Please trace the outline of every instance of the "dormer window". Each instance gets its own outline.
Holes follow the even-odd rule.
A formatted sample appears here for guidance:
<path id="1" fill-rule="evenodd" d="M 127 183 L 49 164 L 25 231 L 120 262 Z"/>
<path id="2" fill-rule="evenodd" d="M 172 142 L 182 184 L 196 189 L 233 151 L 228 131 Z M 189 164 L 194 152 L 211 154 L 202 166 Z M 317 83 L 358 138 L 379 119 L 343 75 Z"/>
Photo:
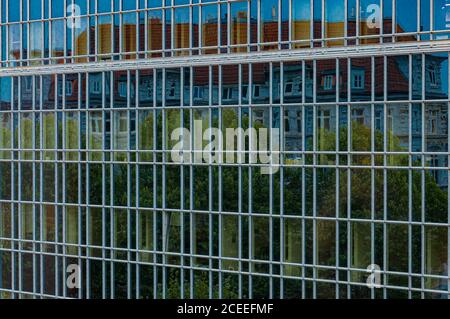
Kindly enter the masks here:
<path id="1" fill-rule="evenodd" d="M 334 79 L 333 75 L 326 75 L 322 77 L 322 86 L 324 90 L 331 90 L 333 89 L 333 85 Z"/>
<path id="2" fill-rule="evenodd" d="M 196 99 L 203 99 L 203 88 L 201 87 L 195 86 L 193 89 L 194 93 L 193 91 L 193 98 Z"/>
<path id="3" fill-rule="evenodd" d="M 293 88 L 293 83 L 291 82 L 287 82 L 285 86 L 285 94 L 292 94 Z"/>
<path id="4" fill-rule="evenodd" d="M 65 95 L 68 96 L 72 96 L 73 92 L 73 86 L 72 81 L 66 81 L 65 84 Z M 60 96 L 60 98 L 63 94 L 62 82 L 58 82 L 58 96 Z"/>
<path id="5" fill-rule="evenodd" d="M 352 84 L 352 89 L 364 89 L 364 70 L 353 70 L 352 73 L 352 79 L 351 86 Z"/>
<path id="6" fill-rule="evenodd" d="M 260 85 L 254 85 L 253 88 L 253 96 L 254 98 L 258 98 L 260 95 Z"/>
<path id="7" fill-rule="evenodd" d="M 427 70 L 428 79 L 431 86 L 436 87 L 438 85 L 437 80 L 436 72 L 434 67 Z"/>
<path id="8" fill-rule="evenodd" d="M 124 97 L 128 96 L 127 95 L 127 83 L 125 82 L 119 82 L 119 96 Z"/>
<path id="9" fill-rule="evenodd" d="M 95 94 L 99 94 L 101 89 L 100 81 L 99 79 L 95 79 L 90 83 L 92 83 L 91 88 L 91 92 Z"/>
<path id="10" fill-rule="evenodd" d="M 223 100 L 227 100 L 228 101 L 233 99 L 233 91 L 231 87 L 224 87 L 222 91 L 222 98 Z"/>

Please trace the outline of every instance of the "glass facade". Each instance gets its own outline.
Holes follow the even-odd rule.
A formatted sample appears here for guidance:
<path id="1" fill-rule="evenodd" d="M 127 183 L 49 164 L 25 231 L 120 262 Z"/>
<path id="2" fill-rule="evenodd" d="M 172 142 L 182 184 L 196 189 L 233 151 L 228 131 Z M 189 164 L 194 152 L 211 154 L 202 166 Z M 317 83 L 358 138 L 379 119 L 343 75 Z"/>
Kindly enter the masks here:
<path id="1" fill-rule="evenodd" d="M 101 0 L 0 0 L 0 298 L 449 298 L 450 229 L 449 172 L 449 104 L 450 2 L 442 0 Z M 207 149 L 205 138 L 217 131 L 263 129 L 276 129 L 280 133 L 269 138 L 268 154 L 280 157 L 273 174 L 264 174 L 262 158 L 252 163 L 252 135 L 242 139 L 243 155 L 232 153 L 233 162 L 215 161 L 211 157 L 231 155 L 217 148 L 197 161 L 196 142 Z M 188 146 L 179 151 L 191 160 L 179 163 L 173 160 L 176 129 L 183 128 L 181 138 Z M 79 287 L 67 286 L 69 265 L 79 266 Z M 372 268 L 379 269 L 377 285 L 368 285 Z"/>

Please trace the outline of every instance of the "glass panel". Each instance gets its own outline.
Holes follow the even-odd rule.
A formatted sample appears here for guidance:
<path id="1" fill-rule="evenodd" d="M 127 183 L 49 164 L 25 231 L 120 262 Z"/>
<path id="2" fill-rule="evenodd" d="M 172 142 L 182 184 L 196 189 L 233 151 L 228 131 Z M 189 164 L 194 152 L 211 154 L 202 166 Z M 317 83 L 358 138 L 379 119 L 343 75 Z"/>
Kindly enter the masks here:
<path id="1" fill-rule="evenodd" d="M 128 116 L 126 111 L 117 111 L 113 113 L 114 119 L 114 135 L 113 133 L 114 149 L 117 150 L 127 150 L 128 148 Z"/>
<path id="2" fill-rule="evenodd" d="M 115 209 L 117 210 L 113 210 L 114 218 L 114 248 L 127 248 L 127 211 L 125 210 Z M 116 251 L 115 256 L 117 259 L 117 256 L 121 256 L 123 252 L 119 251 Z"/>
<path id="3" fill-rule="evenodd" d="M 439 53 L 439 54 L 426 55 L 425 64 L 425 99 L 448 99 L 448 54 Z"/>
<path id="4" fill-rule="evenodd" d="M 261 0 L 261 23 L 260 21 L 261 28 L 260 32 L 261 36 L 261 42 L 266 43 L 278 43 L 278 17 L 279 13 L 278 6 L 278 0 Z M 263 49 L 275 49 L 279 46 L 275 45 L 270 46 L 264 46 Z"/>
<path id="5" fill-rule="evenodd" d="M 387 77 L 388 99 L 391 100 L 405 100 L 409 98 L 409 60 L 408 56 L 397 56 L 393 57 L 387 57 Z"/>
<path id="6" fill-rule="evenodd" d="M 450 7 L 447 0 L 434 0 L 432 3 L 434 4 L 433 11 L 433 30 L 437 30 L 442 31 L 434 36 L 434 39 L 440 40 L 449 39 L 449 33 L 448 33 L 450 26 Z"/>
<path id="7" fill-rule="evenodd" d="M 38 59 L 42 58 L 43 50 L 42 40 L 43 34 L 43 24 L 39 22 L 35 22 L 30 24 L 30 34 L 33 34 L 33 37 L 30 37 L 30 54 L 29 58 L 32 59 Z M 34 63 L 39 64 L 39 61 Z"/>
<path id="8" fill-rule="evenodd" d="M 72 255 L 77 255 L 79 249 L 74 245 L 78 244 L 78 208 L 74 207 L 66 207 L 66 225 L 65 229 L 66 231 L 65 236 L 66 243 L 69 244 L 66 248 L 66 253 Z"/>
<path id="9" fill-rule="evenodd" d="M 9 32 L 8 36 L 9 42 L 8 44 L 9 48 L 9 59 L 12 60 L 19 60 L 20 58 L 21 42 L 20 27 L 18 24 L 14 24 L 9 26 Z"/>
<path id="10" fill-rule="evenodd" d="M 30 20 L 37 20 L 42 18 L 42 1 L 38 0 L 30 0 L 29 4 L 30 6 L 29 14 L 30 18 Z"/>
<path id="11" fill-rule="evenodd" d="M 317 151 L 325 151 L 336 150 L 336 107 L 330 106 L 318 106 L 316 111 L 317 113 L 317 126 L 316 130 L 317 138 Z M 323 159 L 325 161 L 326 155 L 325 154 Z"/>
<path id="12" fill-rule="evenodd" d="M 299 219 L 285 219 L 284 223 L 285 227 L 284 229 L 285 239 L 285 249 L 284 254 L 285 262 L 291 264 L 300 264 L 302 261 L 302 221 Z M 291 265 L 284 265 L 284 274 L 288 276 L 293 276 L 297 277 L 301 276 L 301 269 L 299 266 Z"/>
<path id="13" fill-rule="evenodd" d="M 189 48 L 190 42 L 190 37 L 189 14 L 189 8 L 179 8 L 174 10 L 175 20 L 174 40 L 175 44 L 175 49 Z M 180 56 L 188 53 L 183 51 L 178 51 L 178 53 Z"/>
<path id="14" fill-rule="evenodd" d="M 235 258 L 235 259 L 239 258 L 239 220 L 237 216 L 223 216 L 222 223 L 222 254 L 224 257 Z M 239 262 L 232 260 L 224 260 L 222 263 L 222 269 L 235 270 L 239 270 Z"/>
<path id="15" fill-rule="evenodd" d="M 361 19 L 360 28 L 360 34 L 363 36 L 368 36 L 360 41 L 361 44 L 377 43 L 381 42 L 380 41 L 379 37 L 373 37 L 380 34 L 381 26 L 381 5 L 380 0 L 360 0 L 360 21 Z M 356 24 L 356 20 L 353 15 L 353 26 L 357 25 Z"/>
<path id="16" fill-rule="evenodd" d="M 103 125 L 103 114 L 100 112 L 90 112 L 89 115 L 89 149 L 101 150 L 103 146 L 103 132 L 104 134 Z M 91 160 L 101 160 L 101 153 L 94 153 L 93 151 L 90 155 Z"/>
<path id="17" fill-rule="evenodd" d="M 268 104 L 270 101 L 270 74 L 271 68 L 269 64 L 252 64 L 252 98 L 251 100 L 253 104 Z"/>
<path id="18" fill-rule="evenodd" d="M 335 222 L 333 221 L 318 220 L 316 223 L 317 256 L 318 263 L 321 265 L 326 265 L 331 266 L 335 265 L 336 251 L 336 231 Z"/>
<path id="19" fill-rule="evenodd" d="M 147 32 L 147 36 L 148 50 L 153 51 L 162 50 L 162 12 L 159 10 L 152 10 L 148 12 Z M 154 54 L 151 56 L 160 56 Z"/>
<path id="20" fill-rule="evenodd" d="M 127 14 L 123 14 L 122 19 L 122 52 L 136 52 L 137 46 L 137 42 L 136 13 L 128 13 Z M 125 56 L 126 59 L 133 59 L 135 56 L 130 54 Z"/>
<path id="21" fill-rule="evenodd" d="M 139 250 L 149 251 L 153 249 L 153 225 L 154 213 L 149 211 L 141 211 L 139 214 L 139 222 L 140 228 L 139 235 L 140 233 L 139 246 Z M 151 262 L 150 255 L 146 253 L 141 253 L 141 260 L 145 262 Z"/>
<path id="22" fill-rule="evenodd" d="M 8 22 L 16 22 L 20 21 L 20 9 L 21 11 L 20 1 L 9 1 L 8 4 L 8 10 L 6 10 L 6 6 L 3 7 L 3 10 L 7 11 L 8 15 Z"/>
<path id="23" fill-rule="evenodd" d="M 51 17 L 53 18 L 57 18 L 64 17 L 64 3 L 63 1 L 53 0 L 51 2 L 52 6 L 51 7 Z"/>
<path id="24" fill-rule="evenodd" d="M 11 152 L 7 149 L 11 149 L 12 145 L 12 136 L 11 131 L 12 127 L 12 123 L 10 114 L 6 113 L 0 113 L 0 159 L 9 159 L 11 156 Z"/>
<path id="25" fill-rule="evenodd" d="M 79 150 L 79 141 L 80 139 L 79 124 L 80 126 L 78 113 L 65 113 L 65 148 L 70 150 Z M 79 158 L 77 152 L 69 152 L 66 156 L 66 160 L 75 160 Z"/>
<path id="26" fill-rule="evenodd" d="M 351 94 L 351 101 L 368 101 L 372 99 L 371 93 L 372 71 L 372 66 L 371 59 L 367 58 L 368 59 L 351 59 L 351 72 L 350 76 Z"/>
<path id="27" fill-rule="evenodd" d="M 425 273 L 427 274 L 447 277 L 448 269 L 447 261 L 448 245 L 448 232 L 446 227 L 426 226 L 425 229 Z M 432 289 L 447 290 L 448 284 L 447 278 L 437 279 L 428 278 L 426 281 L 426 287 Z"/>
<path id="28" fill-rule="evenodd" d="M 181 219 L 183 216 L 183 214 L 171 212 L 173 213 L 167 213 L 167 217 L 166 217 L 168 225 L 166 227 L 166 247 L 169 252 L 180 253 L 181 251 L 181 238 L 183 234 L 181 232 Z M 180 257 L 171 255 L 167 257 L 167 263 L 172 264 L 180 264 Z"/>
<path id="29" fill-rule="evenodd" d="M 429 36 L 430 26 L 430 15 L 431 17 L 430 11 L 431 5 L 430 0 L 420 0 L 420 31 L 424 32 L 426 34 L 420 35 L 420 39 L 423 40 L 430 40 L 430 34 Z"/>
<path id="30" fill-rule="evenodd" d="M 98 54 L 107 54 L 112 52 L 112 42 L 113 38 L 112 33 L 112 18 L 110 15 L 98 16 L 97 36 L 98 36 L 97 42 L 98 50 Z M 101 59 L 107 59 L 107 56 L 102 56 Z M 123 31 L 128 32 L 128 28 Z M 126 49 L 129 48 L 125 46 Z M 133 35 L 128 35 L 131 36 Z"/>
<path id="31" fill-rule="evenodd" d="M 52 32 L 51 36 L 52 40 L 51 45 L 51 56 L 54 57 L 63 57 L 65 53 L 64 45 L 64 41 L 61 41 L 61 39 L 64 39 L 64 27 L 65 25 L 64 20 L 54 20 L 51 25 L 52 27 Z"/>
<path id="32" fill-rule="evenodd" d="M 218 44 L 218 23 L 219 21 L 217 16 L 218 12 L 218 5 L 207 5 L 202 7 L 202 47 L 216 47 Z M 212 53 L 217 53 L 217 50 L 211 49 L 209 50 L 204 50 L 204 53 L 208 54 L 209 53 L 214 54 Z"/>
<path id="33" fill-rule="evenodd" d="M 345 19 L 344 0 L 325 0 L 325 38 L 339 38 L 344 37 L 345 26 L 344 17 Z M 334 41 L 327 41 L 327 46 L 343 45 L 345 40 L 336 40 Z"/>
<path id="34" fill-rule="evenodd" d="M 298 0 L 296 1 L 292 1 L 292 27 L 291 25 L 292 40 L 309 40 L 311 37 L 311 32 L 310 21 L 311 11 L 310 0 Z M 304 47 L 308 47 L 310 43 L 306 42 L 304 43 L 299 43 L 294 45 L 295 48 Z"/>
<path id="35" fill-rule="evenodd" d="M 396 33 L 413 33 L 417 32 L 417 0 L 395 0 L 396 10 Z M 416 41 L 416 36 L 413 35 L 397 36 L 396 39 L 398 41 Z"/>
<path id="36" fill-rule="evenodd" d="M 371 263 L 371 225 L 368 223 L 352 223 L 352 268 L 362 269 L 366 269 Z M 362 273 L 353 272 L 353 276 L 352 281 L 358 282 L 362 282 L 366 279 L 367 275 Z"/>
<path id="37" fill-rule="evenodd" d="M 388 238 L 386 239 L 388 256 L 387 257 L 387 268 L 389 271 L 408 272 L 408 225 L 390 224 L 387 227 L 387 234 Z"/>
<path id="38" fill-rule="evenodd" d="M 209 255 L 209 216 L 206 214 L 200 214 L 198 213 L 193 215 L 193 225 L 192 229 L 194 238 L 193 247 L 193 254 L 198 255 L 205 255 L 203 256 Z M 199 266 L 208 266 L 208 260 L 203 258 L 195 258 L 195 264 Z"/>
<path id="39" fill-rule="evenodd" d="M 269 255 L 270 245 L 270 227 L 269 218 L 261 217 L 252 217 L 252 253 L 251 258 L 255 260 L 262 261 L 268 261 L 270 257 Z M 252 271 L 257 272 L 268 272 L 268 264 L 264 263 L 258 263 L 252 262 Z"/>
<path id="40" fill-rule="evenodd" d="M 139 137 L 139 142 L 138 149 L 143 151 L 152 150 L 153 148 L 153 111 L 143 111 L 139 113 L 138 131 Z M 152 160 L 153 154 L 149 152 L 145 152 L 140 154 L 140 160 Z"/>
<path id="41" fill-rule="evenodd" d="M 302 103 L 303 88 L 303 84 L 302 63 L 283 63 L 283 81 L 284 81 L 282 89 L 283 95 L 283 99 L 284 103 Z"/>
<path id="42" fill-rule="evenodd" d="M 231 29 L 230 27 L 231 32 L 230 37 L 231 41 L 231 45 L 236 46 L 232 49 L 234 53 L 235 52 L 244 52 L 248 50 L 241 46 L 248 43 L 247 34 L 248 26 L 247 28 L 248 15 L 247 2 L 230 2 L 231 8 Z"/>

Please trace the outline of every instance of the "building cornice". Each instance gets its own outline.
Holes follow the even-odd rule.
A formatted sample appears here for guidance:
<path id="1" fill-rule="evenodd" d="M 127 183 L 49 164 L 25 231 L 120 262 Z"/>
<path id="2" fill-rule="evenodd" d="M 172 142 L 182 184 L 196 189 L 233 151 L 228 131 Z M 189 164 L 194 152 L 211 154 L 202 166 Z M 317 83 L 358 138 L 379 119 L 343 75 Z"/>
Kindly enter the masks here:
<path id="1" fill-rule="evenodd" d="M 450 52 L 450 40 L 439 40 L 441 41 L 411 42 L 403 42 L 381 44 L 324 48 L 297 49 L 240 53 L 205 55 L 185 56 L 130 60 L 108 61 L 84 63 L 46 65 L 23 67 L 10 67 L 0 69 L 0 77 L 60 74 L 112 71 L 150 69 L 173 68 L 190 66 L 197 67 L 213 65 L 224 65 L 258 63 L 281 62 L 304 61 L 319 60 L 341 58 L 358 58 L 376 56 L 385 56 L 419 54 L 428 53 Z"/>

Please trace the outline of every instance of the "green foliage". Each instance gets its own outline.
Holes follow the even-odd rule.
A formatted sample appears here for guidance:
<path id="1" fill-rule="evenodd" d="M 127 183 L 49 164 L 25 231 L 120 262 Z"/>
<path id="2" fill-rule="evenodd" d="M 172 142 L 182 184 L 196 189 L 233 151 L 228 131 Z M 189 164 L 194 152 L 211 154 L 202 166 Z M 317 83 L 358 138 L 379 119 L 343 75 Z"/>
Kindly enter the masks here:
<path id="1" fill-rule="evenodd" d="M 184 209 L 189 209 L 191 199 L 193 208 L 209 211 L 210 201 L 216 203 L 219 189 L 218 168 L 196 167 L 192 170 L 194 177 L 194 197 L 189 197 L 189 167 L 167 167 L 164 175 L 161 166 L 119 164 L 111 166 L 113 179 L 107 169 L 105 177 L 99 164 L 96 168 L 90 164 L 88 202 L 98 204 L 109 203 L 110 183 L 113 183 L 114 206 L 126 206 L 128 202 L 128 188 L 132 189 L 130 201 L 135 201 L 136 168 L 139 170 L 139 203 L 134 203 L 142 207 L 163 207 L 162 182 L 166 185 L 164 208 L 181 209 L 181 196 L 184 196 Z M 352 218 L 370 219 L 372 213 L 370 205 L 372 193 L 369 183 L 372 177 L 370 156 L 352 158 L 354 165 L 368 166 L 366 169 L 355 169 L 351 171 L 351 202 L 348 202 L 348 169 L 316 168 L 316 180 L 317 216 L 336 217 L 336 202 L 338 202 L 341 217 L 346 217 L 349 205 Z M 305 193 L 305 208 L 309 212 L 313 204 L 312 169 L 304 169 L 306 185 L 302 183 L 302 168 L 292 168 L 286 167 L 284 171 L 283 203 L 280 198 L 280 176 L 259 175 L 259 169 L 253 169 L 250 176 L 248 169 L 242 169 L 242 213 L 249 212 L 248 199 L 252 196 L 252 213 L 268 213 L 271 209 L 269 198 L 273 196 L 272 213 L 278 214 L 281 206 L 286 213 L 302 215 L 302 187 Z M 442 220 L 447 211 L 447 193 L 438 186 L 430 172 L 409 174 L 408 170 L 391 170 L 387 174 L 387 210 L 390 220 L 408 220 L 409 210 L 407 206 L 410 190 L 412 195 L 412 211 L 420 211 L 422 194 L 421 179 L 425 179 L 426 206 L 425 211 L 428 220 Z M 240 238 L 244 258 L 248 257 L 248 236 L 253 236 L 257 255 L 268 260 L 270 245 L 275 256 L 280 256 L 280 223 L 274 222 L 272 226 L 273 236 L 269 243 L 270 229 L 263 219 L 254 219 L 254 234 L 248 234 L 248 215 L 242 218 L 242 233 L 245 238 Z M 167 240 L 179 243 L 184 236 L 185 242 L 184 251 L 190 251 L 190 239 L 197 240 L 195 246 L 198 251 L 211 251 L 218 255 L 219 229 L 217 218 L 212 221 L 212 247 L 209 247 L 208 234 L 209 218 L 198 221 L 195 235 L 190 233 L 190 213 L 185 213 L 181 216 L 185 220 L 184 233 L 173 231 Z M 238 169 L 222 168 L 222 207 L 231 212 L 238 212 Z M 371 150 L 371 129 L 355 122 L 352 126 L 351 150 Z M 153 149 L 153 112 L 143 118 L 138 127 L 140 148 Z M 55 116 L 50 114 L 43 117 L 43 132 L 44 140 L 41 146 L 46 149 L 56 148 Z M 195 274 L 195 298 L 209 298 L 209 271 L 202 271 Z M 169 298 L 180 297 L 180 270 L 169 268 L 166 293 Z M 78 119 L 67 119 L 66 124 L 66 146 L 74 149 L 78 147 L 79 132 Z M 349 229 L 345 228 L 340 229 L 339 243 L 335 242 L 334 233 L 324 226 L 323 232 L 317 232 L 317 239 L 332 246 L 346 243 Z M 320 150 L 336 150 L 336 133 L 320 129 L 318 145 Z M 222 294 L 224 298 L 236 298 L 239 290 L 237 280 L 225 274 L 222 283 Z M 170 141 L 170 131 L 180 126 L 180 110 L 169 110 L 166 114 L 166 141 Z M 383 170 L 375 170 L 374 193 L 376 206 L 381 208 L 383 201 Z M 32 119 L 23 119 L 21 123 L 23 144 L 31 147 L 32 135 Z M 66 166 L 66 185 L 78 185 L 78 164 Z M 233 110 L 223 109 L 223 127 L 237 127 L 237 117 Z M 253 296 L 267 296 L 267 283 L 263 280 L 255 280 Z M 11 172 L 2 167 L 1 191 L 11 189 Z M 163 226 L 159 212 L 155 227 L 157 231 L 157 249 L 161 250 Z M 2 144 L 6 147 L 11 146 L 11 131 L 3 127 L 0 131 Z M 347 150 L 347 127 L 339 131 L 339 150 Z M 408 166 L 408 155 L 390 158 L 389 165 Z M 398 138 L 388 133 L 389 150 L 402 150 Z M 375 248 L 383 247 L 383 228 L 377 227 L 375 235 Z M 383 134 L 377 130 L 374 134 L 375 149 L 383 149 Z M 161 144 L 162 113 L 157 111 L 157 144 Z M 78 187 L 70 187 L 73 191 L 66 194 L 67 202 L 78 202 Z M 153 277 L 149 275 L 147 280 L 139 283 L 145 291 L 152 291 Z M 347 264 L 347 252 L 345 244 L 338 257 L 340 264 Z M 126 289 L 126 274 L 122 273 L 117 275 L 120 289 Z M 326 155 L 319 158 L 321 163 L 334 163 L 337 157 Z M 89 136 L 91 148 L 99 149 L 102 142 Z M 106 232 L 106 238 L 110 236 L 109 229 L 101 229 L 101 223 L 96 223 L 95 233 Z M 332 254 L 320 263 L 334 265 L 336 256 Z M 214 275 L 213 297 L 218 297 L 219 284 Z M 46 194 L 54 192 L 54 184 L 44 182 Z M 421 238 L 413 238 L 413 249 L 420 250 Z M 305 242 L 313 243 L 312 231 L 307 231 Z M 405 237 L 404 229 L 393 235 L 392 239 Z M 98 263 L 91 267 L 91 272 L 102 272 Z M 31 181 L 31 170 L 22 177 L 24 181 Z M 54 159 L 54 152 L 45 152 L 45 159 Z M 185 283 L 184 296 L 190 296 L 189 284 Z M 127 234 L 121 234 L 121 245 L 126 245 Z M 101 282 L 93 282 L 96 291 L 101 291 Z M 86 176 L 86 165 L 81 165 L 81 177 Z M 66 159 L 77 160 L 79 155 L 75 152 Z M 339 187 L 336 195 L 336 175 L 339 171 Z M 306 259 L 312 260 L 312 250 L 306 252 Z M 151 160 L 154 154 L 150 153 L 141 159 Z M 130 238 L 136 238 L 136 230 L 133 226 Z M 248 125 L 248 116 L 243 116 L 243 126 Z M 8 264 L 8 256 L 3 255 L 4 265 Z M 2 152 L 1 157 L 8 158 L 9 152 Z M 270 179 L 272 179 L 273 193 L 270 194 Z M 158 289 L 162 291 L 160 274 Z M 398 260 L 397 263 L 407 263 L 407 260 Z M 103 198 L 103 187 L 108 198 Z M 36 123 L 36 132 L 39 132 L 39 123 Z M 210 182 L 214 192 L 209 193 Z M 375 217 L 380 218 L 378 208 Z M 83 221 L 87 218 L 83 209 Z M 62 130 L 58 121 L 58 132 Z M 83 131 L 80 139 L 85 139 Z M 411 190 L 407 187 L 411 180 Z M 185 271 L 185 281 L 189 272 Z M 298 289 L 293 286 L 290 291 Z"/>

